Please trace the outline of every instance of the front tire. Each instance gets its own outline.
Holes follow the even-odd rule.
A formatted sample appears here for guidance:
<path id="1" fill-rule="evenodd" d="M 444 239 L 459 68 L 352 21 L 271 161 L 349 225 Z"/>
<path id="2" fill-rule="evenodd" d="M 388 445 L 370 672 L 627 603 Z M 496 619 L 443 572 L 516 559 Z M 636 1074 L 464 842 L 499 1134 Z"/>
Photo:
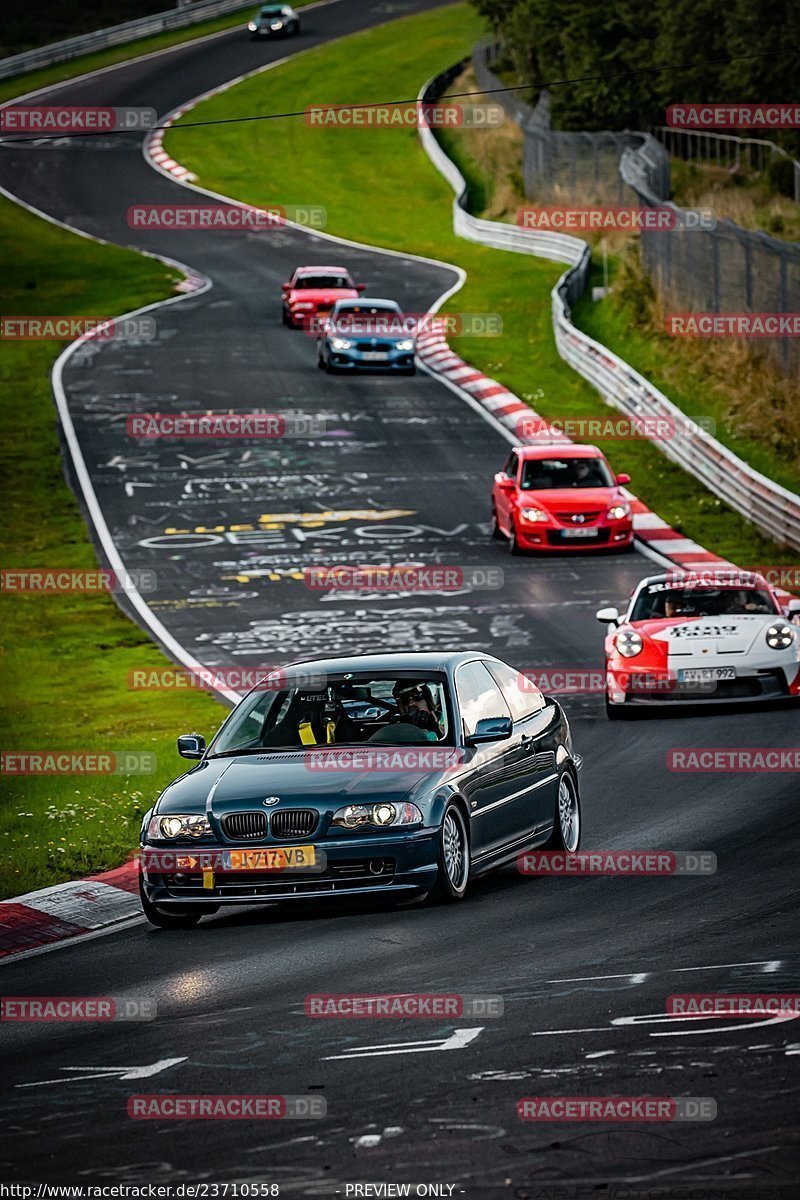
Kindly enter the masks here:
<path id="1" fill-rule="evenodd" d="M 510 521 L 510 528 L 508 540 L 508 545 L 509 553 L 515 557 L 521 556 L 523 552 L 518 542 L 516 528 L 512 517 Z"/>
<path id="2" fill-rule="evenodd" d="M 609 721 L 617 721 L 625 719 L 626 715 L 624 705 L 616 704 L 612 704 L 606 696 L 605 705 L 606 715 Z"/>
<path id="3" fill-rule="evenodd" d="M 218 905 L 198 905 L 188 909 L 159 907 L 151 902 L 146 896 L 140 880 L 139 892 L 143 913 L 150 924 L 162 929 L 187 929 L 195 927 L 203 915 L 209 915 L 218 911 Z"/>
<path id="4" fill-rule="evenodd" d="M 469 840 L 465 818 L 459 805 L 451 801 L 447 804 L 443 817 L 439 843 L 438 864 L 439 870 L 437 880 L 430 894 L 430 898 L 433 902 L 450 903 L 461 901 L 465 896 L 469 882 L 471 867 Z"/>
<path id="5" fill-rule="evenodd" d="M 556 804 L 553 833 L 543 849 L 569 853 L 577 852 L 580 844 L 581 826 L 580 800 L 577 786 L 570 772 L 566 771 L 560 776 Z"/>
<path id="6" fill-rule="evenodd" d="M 504 536 L 499 526 L 496 509 L 493 505 L 492 510 L 492 521 L 491 536 L 493 540 L 502 541 Z"/>

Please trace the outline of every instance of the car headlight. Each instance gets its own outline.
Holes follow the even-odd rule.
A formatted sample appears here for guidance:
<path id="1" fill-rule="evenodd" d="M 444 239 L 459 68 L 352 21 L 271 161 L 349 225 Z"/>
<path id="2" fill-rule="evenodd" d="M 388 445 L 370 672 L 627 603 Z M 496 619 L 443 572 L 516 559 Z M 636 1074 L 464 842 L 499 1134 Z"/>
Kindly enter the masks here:
<path id="1" fill-rule="evenodd" d="M 532 523 L 548 522 L 549 518 L 548 514 L 542 509 L 527 507 L 521 507 L 520 512 L 523 519 Z"/>
<path id="2" fill-rule="evenodd" d="M 251 32 L 256 32 L 258 27 L 255 22 L 251 21 L 248 25 L 248 30 Z"/>
<path id="3" fill-rule="evenodd" d="M 210 834 L 211 830 L 207 818 L 201 814 L 171 814 L 160 816 L 155 816 L 150 820 L 147 831 L 147 840 L 172 840 L 182 837 L 199 838 Z"/>
<path id="4" fill-rule="evenodd" d="M 412 338 L 406 340 L 398 341 L 395 348 L 399 351 L 413 351 L 415 344 Z"/>
<path id="5" fill-rule="evenodd" d="M 784 622 L 775 622 L 766 630 L 766 642 L 769 647 L 776 650 L 785 650 L 791 647 L 795 639 L 795 633 L 792 627 Z"/>
<path id="6" fill-rule="evenodd" d="M 331 825 L 348 829 L 353 829 L 368 825 L 382 827 L 411 825 L 422 822 L 422 813 L 414 803 L 406 802 L 396 805 L 385 801 L 370 805 L 348 805 L 336 811 L 331 820 Z"/>
<path id="7" fill-rule="evenodd" d="M 274 31 L 278 31 L 283 28 L 283 22 L 272 22 L 270 28 Z"/>
<path id="8" fill-rule="evenodd" d="M 334 350 L 347 350 L 353 347 L 353 343 L 350 339 L 338 337 L 331 338 L 331 345 Z"/>
<path id="9" fill-rule="evenodd" d="M 610 507 L 607 513 L 607 518 L 612 519 L 621 519 L 630 515 L 631 511 L 630 505 L 626 503 L 622 503 Z"/>
<path id="10" fill-rule="evenodd" d="M 641 653 L 643 646 L 642 638 L 638 632 L 634 630 L 623 630 L 616 635 L 615 644 L 617 651 L 624 657 L 628 658 L 633 657 Z"/>

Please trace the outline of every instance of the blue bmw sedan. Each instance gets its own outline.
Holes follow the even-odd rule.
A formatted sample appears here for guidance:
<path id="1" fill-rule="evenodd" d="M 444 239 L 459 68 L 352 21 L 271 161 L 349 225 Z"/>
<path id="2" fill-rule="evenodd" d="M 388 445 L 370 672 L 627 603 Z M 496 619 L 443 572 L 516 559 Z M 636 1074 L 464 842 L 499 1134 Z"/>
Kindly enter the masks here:
<path id="1" fill-rule="evenodd" d="M 411 375 L 415 373 L 416 328 L 414 320 L 405 317 L 399 306 L 391 300 L 363 298 L 356 301 L 343 300 L 336 303 L 318 335 L 318 366 L 329 374 L 341 371 L 372 370 L 396 372 Z"/>
<path id="2" fill-rule="evenodd" d="M 187 927 L 223 906 L 379 894 L 404 900 L 426 896 L 445 902 L 462 900 L 472 878 L 513 861 L 521 851 L 538 847 L 572 852 L 578 848 L 581 822 L 578 774 L 580 762 L 563 709 L 507 663 L 483 653 L 423 653 L 369 655 L 303 662 L 265 676 L 228 717 L 208 746 L 198 733 L 178 738 L 179 754 L 198 763 L 166 788 L 142 822 L 139 887 L 145 916 L 157 927 Z"/>

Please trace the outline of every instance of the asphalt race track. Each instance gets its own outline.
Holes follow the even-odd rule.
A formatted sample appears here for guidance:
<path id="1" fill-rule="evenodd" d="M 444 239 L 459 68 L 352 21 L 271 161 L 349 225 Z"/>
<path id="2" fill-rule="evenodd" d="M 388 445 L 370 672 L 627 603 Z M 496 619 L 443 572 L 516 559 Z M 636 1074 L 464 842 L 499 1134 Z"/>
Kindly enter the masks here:
<path id="1" fill-rule="evenodd" d="M 670 1188 L 723 1188 L 725 1197 L 796 1195 L 800 1164 L 796 1122 L 800 1037 L 790 1021 L 719 1018 L 678 1024 L 663 1018 L 666 997 L 673 992 L 795 992 L 797 785 L 791 774 L 685 775 L 667 771 L 666 751 L 679 746 L 791 746 L 797 741 L 797 710 L 677 716 L 609 725 L 598 694 L 565 699 L 583 768 L 584 846 L 712 850 L 720 864 L 714 876 L 654 879 L 525 879 L 510 869 L 476 885 L 468 903 L 447 908 L 242 910 L 179 933 L 156 932 L 144 923 L 2 966 L 3 994 L 153 997 L 160 1013 L 154 1022 L 5 1027 L 4 1178 L 65 1183 L 275 1182 L 287 1194 L 333 1196 L 354 1180 L 453 1184 L 455 1195 L 603 1195 L 603 1185 L 626 1184 L 629 1197 Z M 279 285 L 299 262 L 343 262 L 375 294 L 393 296 L 408 310 L 426 309 L 456 278 L 447 268 L 345 247 L 290 228 L 263 235 L 136 233 L 125 222 L 131 203 L 192 203 L 192 195 L 146 166 L 137 136 L 0 149 L 0 183 L 23 201 L 84 231 L 175 258 L 212 280 L 213 288 L 154 311 L 158 337 L 153 343 L 109 343 L 95 354 L 73 355 L 63 376 L 70 411 L 104 516 L 128 569 L 154 569 L 159 585 L 146 599 L 169 633 L 206 666 L 264 666 L 307 654 L 387 648 L 486 649 L 521 667 L 599 667 L 602 635 L 594 609 L 621 601 L 653 564 L 638 554 L 517 560 L 489 538 L 487 494 L 508 442 L 476 412 L 432 378 L 328 377 L 315 369 L 315 343 L 280 324 Z M 304 13 L 302 37 L 273 47 L 250 43 L 240 30 L 50 90 L 48 103 L 154 106 L 161 114 L 259 63 L 431 5 L 427 0 L 388 4 L 340 0 Z M 505 587 L 447 595 L 353 597 L 309 591 L 296 575 L 309 565 L 382 561 L 503 567 Z M 326 437 L 265 443 L 136 442 L 125 434 L 125 418 L 138 412 L 258 410 L 326 418 Z M 713 1097 L 717 1120 L 666 1125 L 584 1126 L 521 1123 L 515 1105 L 521 1095 L 643 1095 Z M 326 1119 L 280 1123 L 131 1121 L 125 1111 L 131 1093 L 321 1094 L 327 1101 Z M 451 1021 L 314 1021 L 303 1015 L 307 992 L 431 992 L 502 995 L 503 1017 Z"/>

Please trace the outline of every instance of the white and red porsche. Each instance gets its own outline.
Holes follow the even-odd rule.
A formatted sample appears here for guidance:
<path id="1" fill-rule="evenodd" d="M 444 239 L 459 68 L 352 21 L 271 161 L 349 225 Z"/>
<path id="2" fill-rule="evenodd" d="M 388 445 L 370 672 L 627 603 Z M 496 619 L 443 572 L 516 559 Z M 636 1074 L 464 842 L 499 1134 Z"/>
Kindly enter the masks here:
<path id="1" fill-rule="evenodd" d="M 619 719 L 634 707 L 659 704 L 738 703 L 800 697 L 800 628 L 794 622 L 800 612 L 800 598 L 782 604 L 769 584 L 761 575 L 734 571 L 710 575 L 675 572 L 644 578 L 634 590 L 627 611 L 621 615 L 615 607 L 598 610 L 597 619 L 610 627 L 605 643 L 606 669 L 606 710 L 610 719 Z"/>

